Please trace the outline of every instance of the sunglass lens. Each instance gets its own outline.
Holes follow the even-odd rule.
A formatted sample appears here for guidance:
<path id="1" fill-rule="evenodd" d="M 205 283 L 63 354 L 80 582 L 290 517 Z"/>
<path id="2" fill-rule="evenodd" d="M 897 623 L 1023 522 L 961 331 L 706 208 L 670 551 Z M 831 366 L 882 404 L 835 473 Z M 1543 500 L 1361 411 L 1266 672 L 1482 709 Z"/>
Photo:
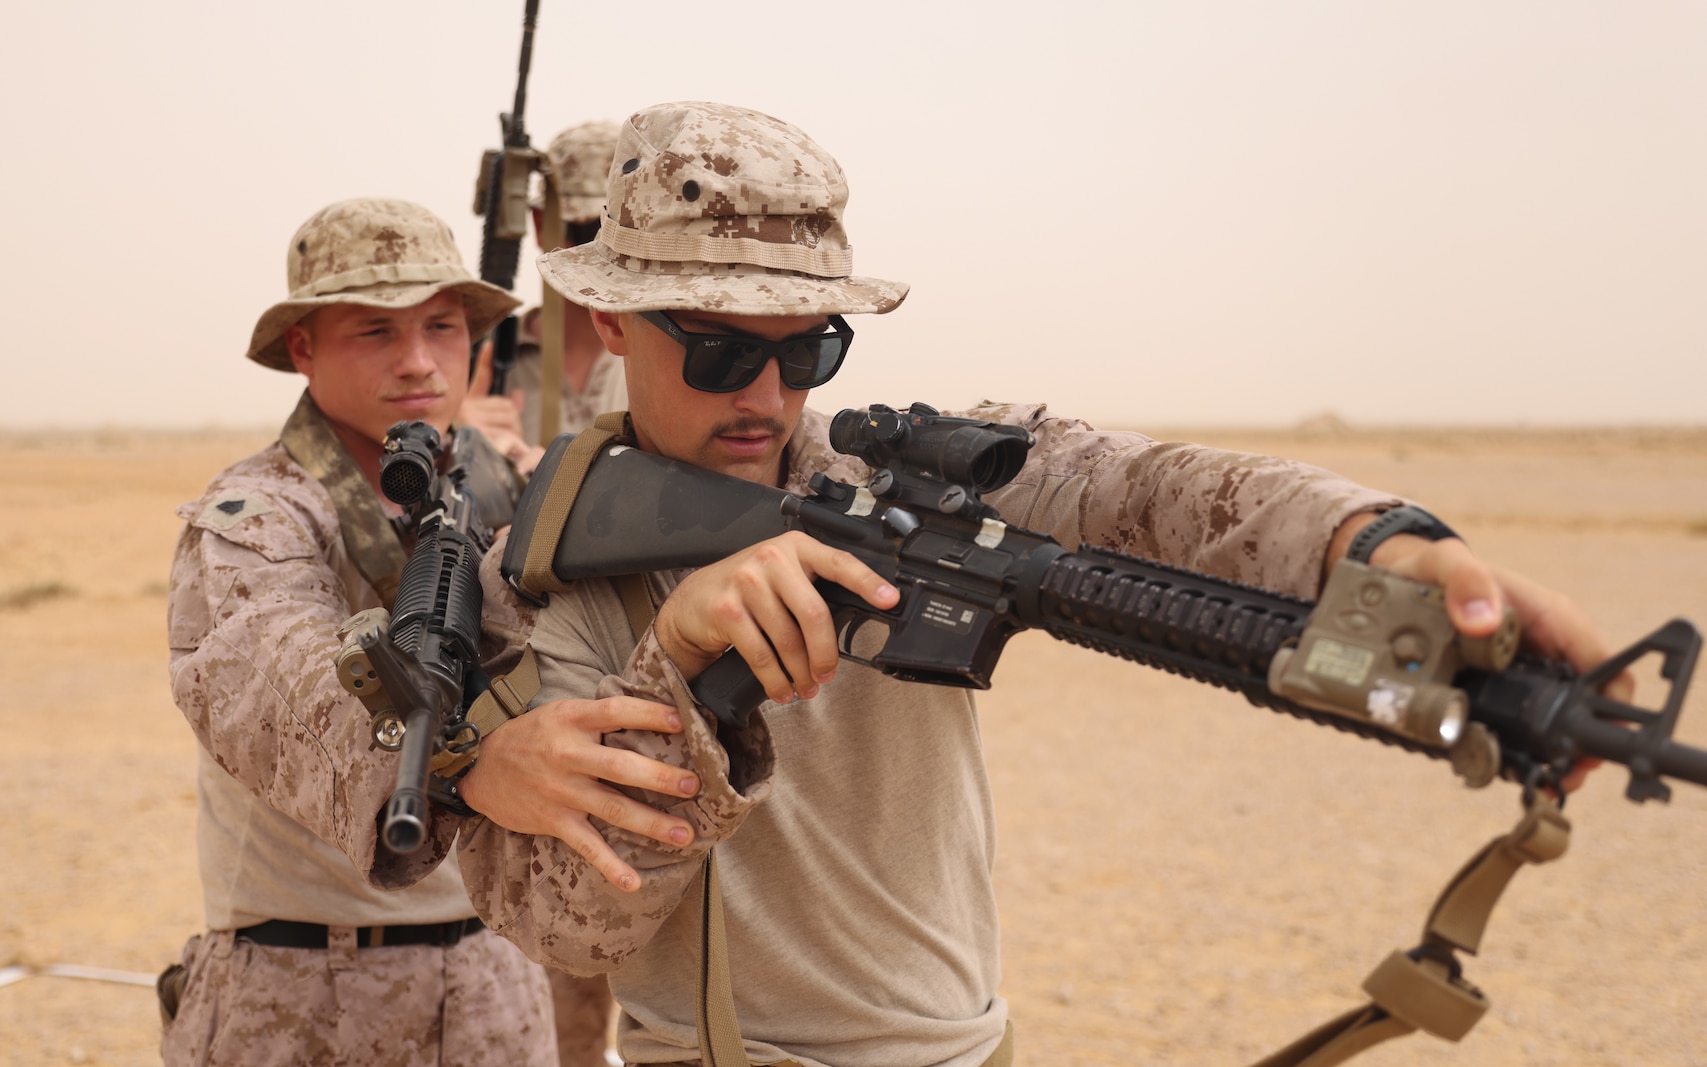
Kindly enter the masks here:
<path id="1" fill-rule="evenodd" d="M 780 373 L 785 384 L 794 389 L 807 389 L 821 385 L 831 377 L 839 365 L 842 349 L 842 339 L 834 334 L 800 339 L 788 344 L 779 357 Z"/>
<path id="2" fill-rule="evenodd" d="M 724 388 L 730 390 L 744 388 L 758 376 L 768 358 L 768 352 L 761 346 L 737 341 L 727 345 L 726 366 L 724 373 Z"/>
<path id="3" fill-rule="evenodd" d="M 718 340 L 714 341 L 701 341 L 691 346 L 687 355 L 686 378 L 695 388 L 716 392 L 735 391 L 750 383 L 757 375 L 768 355 L 761 348 L 735 340 Z"/>

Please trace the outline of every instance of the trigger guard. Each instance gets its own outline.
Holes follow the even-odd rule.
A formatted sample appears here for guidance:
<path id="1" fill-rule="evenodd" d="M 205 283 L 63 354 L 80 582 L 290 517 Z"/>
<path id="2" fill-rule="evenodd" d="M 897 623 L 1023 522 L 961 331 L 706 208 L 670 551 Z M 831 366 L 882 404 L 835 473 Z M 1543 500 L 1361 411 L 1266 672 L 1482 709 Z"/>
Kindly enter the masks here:
<path id="1" fill-rule="evenodd" d="M 875 659 L 886 647 L 893 634 L 893 626 L 885 616 L 851 611 L 838 624 L 836 632 L 838 651 L 842 657 L 865 666 L 875 666 Z M 860 634 L 873 626 L 881 628 L 883 635 L 881 643 L 869 650 L 869 654 L 863 654 L 855 647 Z"/>

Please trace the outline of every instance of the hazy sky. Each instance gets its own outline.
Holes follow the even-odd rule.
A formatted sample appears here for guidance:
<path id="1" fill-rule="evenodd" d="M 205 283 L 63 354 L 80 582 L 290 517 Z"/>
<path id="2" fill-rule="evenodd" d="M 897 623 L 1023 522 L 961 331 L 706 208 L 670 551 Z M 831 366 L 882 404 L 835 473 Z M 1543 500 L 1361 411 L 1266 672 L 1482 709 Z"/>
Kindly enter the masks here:
<path id="1" fill-rule="evenodd" d="M 1037 3 L 542 2 L 527 120 L 537 145 L 568 124 L 673 99 L 714 99 L 763 109 L 803 127 L 840 159 L 849 175 L 857 272 L 911 281 L 914 294 L 892 316 L 860 316 L 850 362 L 814 405 L 1038 399 L 1102 425 L 1288 424 L 1329 409 L 1358 424 L 1707 422 L 1707 3 L 1542 1 Z M 327 202 L 352 196 L 399 196 L 427 204 L 452 224 L 472 264 L 479 240 L 470 201 L 477 162 L 513 92 L 522 0 L 298 0 L 291 2 L 11 3 L 0 58 L 6 193 L 0 274 L 12 323 L 0 425 L 275 425 L 286 415 L 301 382 L 242 360 L 255 318 L 285 292 L 285 245 L 300 221 Z M 520 285 L 539 291 L 527 251 Z"/>

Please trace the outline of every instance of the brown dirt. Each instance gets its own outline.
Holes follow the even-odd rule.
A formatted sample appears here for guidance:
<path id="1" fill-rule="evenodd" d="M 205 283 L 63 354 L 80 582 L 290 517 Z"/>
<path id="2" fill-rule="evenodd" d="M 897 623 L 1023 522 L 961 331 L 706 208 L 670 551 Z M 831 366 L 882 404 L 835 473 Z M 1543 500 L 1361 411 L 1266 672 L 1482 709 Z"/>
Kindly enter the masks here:
<path id="1" fill-rule="evenodd" d="M 982 716 L 1003 828 L 999 869 L 1007 982 L 1024 1064 L 1244 1064 L 1356 1002 L 1362 976 L 1393 947 L 1409 947 L 1435 894 L 1461 861 L 1517 817 L 1516 789 L 1463 790 L 1445 766 L 1249 707 L 1230 696 L 1028 634 L 1004 658 Z M 194 856 L 193 739 L 170 701 L 164 677 L 164 582 L 178 523 L 171 512 L 219 468 L 262 444 L 259 434 L 0 437 L 0 716 L 11 750 L 0 805 L 14 814 L 0 886 L 0 965 L 64 963 L 156 972 L 202 922 Z M 1358 1063 L 1698 1067 L 1707 1064 L 1707 863 L 1707 790 L 1681 785 L 1669 807 L 1628 804 L 1618 769 L 1601 770 L 1568 806 L 1577 831 L 1564 861 L 1518 875 L 1467 972 L 1494 1000 L 1488 1016 L 1460 1048 L 1420 1035 L 1375 1050 Z M 1356 433 L 1326 422 L 1291 434 L 1193 433 L 1191 439 L 1301 457 L 1429 503 L 1489 556 L 1572 593 L 1622 645 L 1677 614 L 1707 623 L 1707 431 Z M 144 988 L 40 977 L 0 988 L 0 1048 L 18 1065 L 157 1063 L 154 996 Z M 1681 737 L 1707 746 L 1707 708 L 1698 692 L 1686 708 Z"/>

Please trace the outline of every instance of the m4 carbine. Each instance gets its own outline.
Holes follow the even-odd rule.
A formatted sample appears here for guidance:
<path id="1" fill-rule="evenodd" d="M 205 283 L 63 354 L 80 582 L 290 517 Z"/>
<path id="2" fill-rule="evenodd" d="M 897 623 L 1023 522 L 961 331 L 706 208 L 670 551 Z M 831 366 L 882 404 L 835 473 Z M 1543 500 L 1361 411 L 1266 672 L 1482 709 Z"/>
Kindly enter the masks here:
<path id="1" fill-rule="evenodd" d="M 381 840 L 394 852 L 406 855 L 425 843 L 430 791 L 438 803 L 461 806 L 436 777 L 430 790 L 429 770 L 436 758 L 455 757 L 479 743 L 479 731 L 466 721 L 466 710 L 489 684 L 477 658 L 483 597 L 478 566 L 492 539 L 478 503 L 466 484 L 468 472 L 454 445 L 450 472 L 439 474 L 440 436 L 432 426 L 418 421 L 397 423 L 388 432 L 381 464 L 381 486 L 387 497 L 405 508 L 405 523 L 415 534 L 415 547 L 403 569 L 392 611 L 376 608 L 356 614 L 339 630 L 344 639 L 335 667 L 342 686 L 361 699 L 373 717 L 373 740 L 382 749 L 401 752 L 395 787 L 385 811 Z"/>
<path id="2" fill-rule="evenodd" d="M 617 445 L 600 448 L 574 493 L 566 519 L 560 474 L 590 457 L 564 463 L 573 439 L 560 437 L 548 451 L 519 504 L 502 574 L 519 593 L 537 602 L 568 581 L 705 565 L 791 529 L 857 556 L 901 593 L 897 607 L 883 612 L 833 582 L 817 583 L 834 617 L 841 655 L 908 680 L 985 689 L 1008 637 L 1027 628 L 1240 693 L 1253 703 L 1443 759 L 1474 786 L 1503 775 L 1533 788 L 1556 785 L 1586 756 L 1628 767 L 1630 800 L 1668 799 L 1667 776 L 1707 785 L 1707 752 L 1671 739 L 1702 643 L 1695 626 L 1678 618 L 1580 677 L 1564 665 L 1520 654 L 1514 618 L 1490 639 L 1465 640 L 1451 627 L 1439 589 L 1350 561 L 1338 562 L 1318 604 L 1092 547 L 1071 552 L 1047 536 L 1008 526 L 981 497 L 1017 475 L 1034 440 L 1023 427 L 949 417 L 917 403 L 905 412 L 881 406 L 844 410 L 832 420 L 831 443 L 874 469 L 868 486 L 855 486 L 815 475 L 806 498 Z M 725 723 L 739 727 L 766 695 L 733 649 L 694 681 L 694 694 Z M 1600 694 L 1601 686 L 1650 653 L 1660 655 L 1669 688 L 1662 709 L 1646 710 Z"/>

